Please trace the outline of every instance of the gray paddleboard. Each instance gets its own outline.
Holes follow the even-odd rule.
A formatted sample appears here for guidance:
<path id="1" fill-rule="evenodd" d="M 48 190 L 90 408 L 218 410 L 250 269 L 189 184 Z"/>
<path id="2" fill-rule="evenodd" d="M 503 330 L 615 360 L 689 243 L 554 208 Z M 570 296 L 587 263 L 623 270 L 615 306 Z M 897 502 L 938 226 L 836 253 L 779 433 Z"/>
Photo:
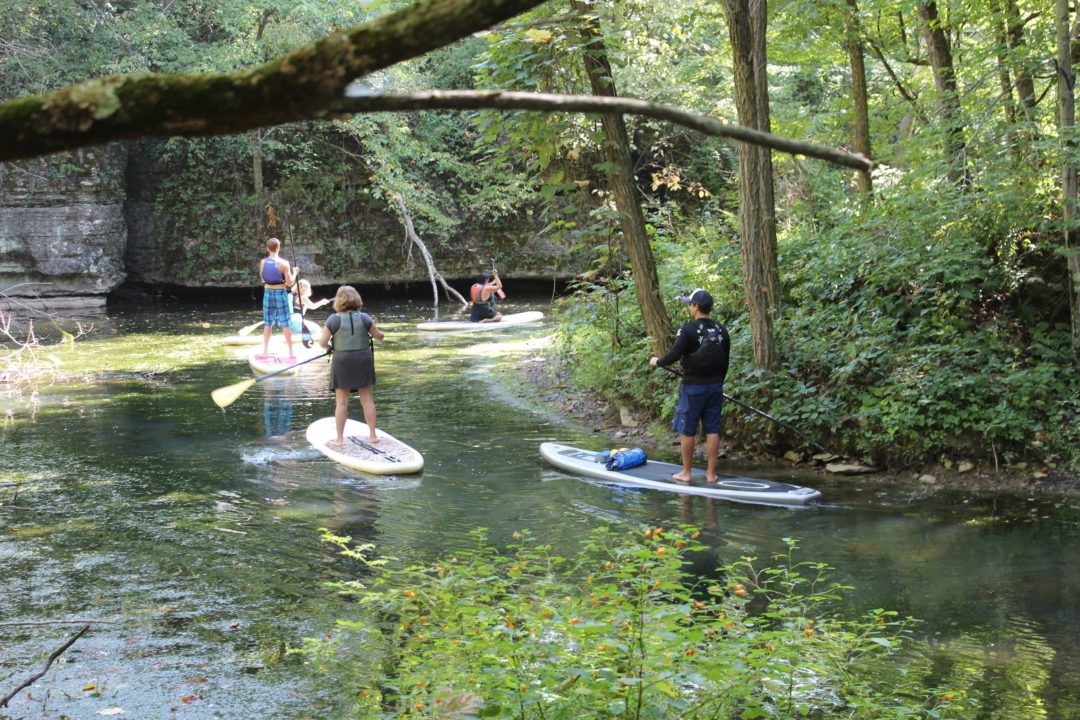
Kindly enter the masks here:
<path id="1" fill-rule="evenodd" d="M 672 475 L 680 471 L 682 466 L 650 460 L 643 465 L 626 470 L 609 471 L 602 462 L 596 462 L 596 452 L 547 441 L 540 446 L 541 455 L 552 465 L 567 472 L 612 483 L 692 495 L 697 495 L 747 503 L 786 505 L 802 505 L 821 498 L 821 493 L 816 489 L 758 478 L 720 475 L 716 483 L 706 483 L 704 469 L 694 468 L 690 485 L 672 481 Z"/>

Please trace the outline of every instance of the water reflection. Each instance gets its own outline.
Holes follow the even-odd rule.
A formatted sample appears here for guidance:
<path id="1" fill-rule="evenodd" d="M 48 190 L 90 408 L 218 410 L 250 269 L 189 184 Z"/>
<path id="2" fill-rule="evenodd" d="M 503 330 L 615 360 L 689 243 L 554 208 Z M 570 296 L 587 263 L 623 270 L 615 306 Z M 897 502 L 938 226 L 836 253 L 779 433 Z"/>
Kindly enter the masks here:
<path id="1" fill-rule="evenodd" d="M 281 383 L 262 382 L 260 384 L 263 390 L 263 414 L 266 436 L 271 437 L 284 435 L 292 429 L 293 411 L 293 406 L 286 393 L 282 391 Z"/>

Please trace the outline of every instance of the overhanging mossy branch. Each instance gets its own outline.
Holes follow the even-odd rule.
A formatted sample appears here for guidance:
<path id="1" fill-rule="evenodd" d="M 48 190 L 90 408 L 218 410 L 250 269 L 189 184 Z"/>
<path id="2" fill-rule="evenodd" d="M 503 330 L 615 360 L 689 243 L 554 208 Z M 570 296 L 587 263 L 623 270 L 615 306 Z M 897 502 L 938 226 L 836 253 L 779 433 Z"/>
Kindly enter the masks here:
<path id="1" fill-rule="evenodd" d="M 0 104 L 0 160 L 19 159 L 121 139 L 154 136 L 229 134 L 258 127 L 296 121 L 326 118 L 330 106 L 341 99 L 348 84 L 356 78 L 421 55 L 496 24 L 541 4 L 545 0 L 420 0 L 413 5 L 341 33 L 335 33 L 256 68 L 225 74 L 134 74 L 90 80 L 48 94 L 14 99 Z"/>
<path id="2" fill-rule="evenodd" d="M 474 110 L 491 109 L 636 114 L 675 123 L 706 134 L 764 146 L 778 151 L 817 158 L 868 173 L 873 165 L 863 156 L 822 145 L 786 138 L 637 99 L 499 91 L 429 91 L 416 93 L 346 97 L 346 88 L 356 78 L 423 54 L 509 18 L 543 2 L 539 0 L 422 0 L 414 5 L 342 33 L 336 33 L 256 68 L 225 74 L 135 74 L 91 80 L 47 94 L 0 102 L 0 160 L 13 160 L 113 141 L 141 137 L 219 135 L 303 120 L 324 120 L 363 112 L 438 109 Z"/>

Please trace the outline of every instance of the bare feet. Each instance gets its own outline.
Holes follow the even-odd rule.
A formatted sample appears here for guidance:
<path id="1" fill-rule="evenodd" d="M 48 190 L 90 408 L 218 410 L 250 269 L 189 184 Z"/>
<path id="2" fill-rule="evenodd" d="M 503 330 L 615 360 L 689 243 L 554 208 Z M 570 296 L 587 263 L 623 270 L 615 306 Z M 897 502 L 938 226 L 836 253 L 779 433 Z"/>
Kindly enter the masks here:
<path id="1" fill-rule="evenodd" d="M 327 447 L 339 448 L 344 447 L 344 442 L 343 438 L 340 438 L 336 440 L 331 440 L 327 441 Z"/>
<path id="2" fill-rule="evenodd" d="M 380 441 L 379 440 L 378 436 L 373 435 L 369 437 L 369 441 L 367 441 L 371 444 L 376 444 Z"/>
<path id="3" fill-rule="evenodd" d="M 715 475 L 714 477 L 710 478 L 706 477 L 706 482 L 710 484 L 714 484 L 717 483 L 718 479 Z"/>
<path id="4" fill-rule="evenodd" d="M 689 484 L 691 480 L 690 476 L 682 472 L 679 472 L 672 475 L 672 481 L 682 484 Z"/>

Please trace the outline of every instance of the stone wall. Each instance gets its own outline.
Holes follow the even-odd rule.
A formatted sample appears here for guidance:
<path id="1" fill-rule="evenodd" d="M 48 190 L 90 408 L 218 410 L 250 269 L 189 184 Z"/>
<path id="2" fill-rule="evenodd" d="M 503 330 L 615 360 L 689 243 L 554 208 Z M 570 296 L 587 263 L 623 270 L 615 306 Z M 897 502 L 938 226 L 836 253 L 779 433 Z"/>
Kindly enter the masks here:
<path id="1" fill-rule="evenodd" d="M 239 235 L 246 236 L 242 252 L 233 251 L 226 261 L 211 260 L 204 269 L 191 261 L 217 241 L 197 215 L 184 217 L 183 228 L 162 219 L 155 210 L 165 191 L 162 184 L 177 171 L 164 166 L 153 140 L 131 143 L 127 171 L 127 195 L 124 209 L 127 225 L 127 248 L 124 258 L 129 281 L 140 285 L 233 288 L 257 286 L 257 263 L 265 255 L 264 240 L 275 235 L 283 241 L 282 258 L 301 267 L 302 275 L 314 285 L 429 283 L 428 271 L 419 249 L 407 240 L 401 217 L 382 200 L 354 203 L 347 212 L 334 215 L 309 207 L 300 207 L 280 190 L 270 189 L 270 199 L 275 209 L 276 225 L 272 227 L 233 229 L 232 244 Z M 523 211 L 518 218 L 500 222 L 500 227 L 467 226 L 468 237 L 444 240 L 422 236 L 439 272 L 448 280 L 472 279 L 495 258 L 504 277 L 527 279 L 564 279 L 584 270 L 581 259 L 571 259 L 567 244 L 552 243 L 542 236 L 543 219 Z M 221 188 L 210 188 L 201 197 L 208 208 L 227 206 L 237 189 L 224 182 Z"/>
<path id="2" fill-rule="evenodd" d="M 117 144 L 13 163 L 0 163 L 0 305 L 23 307 L 102 307 L 108 294 L 126 278 L 123 257 L 128 231 L 123 213 L 125 146 Z"/>
<path id="3" fill-rule="evenodd" d="M 342 218 L 305 216 L 261 232 L 252 232 L 249 255 L 213 265 L 214 273 L 192 273 L 190 263 L 215 241 L 197 220 L 188 231 L 191 237 L 156 216 L 162 180 L 170 172 L 156 161 L 153 145 L 145 141 L 82 150 L 24 162 L 0 164 L 0 305 L 61 311 L 103 309 L 107 295 L 125 281 L 145 286 L 256 287 L 256 267 L 266 238 L 276 234 L 285 241 L 284 258 L 302 267 L 302 275 L 315 285 L 427 283 L 430 279 L 419 249 L 407 241 L 400 217 L 382 206 L 353 208 L 344 237 L 335 238 Z M 506 279 L 564 279 L 582 270 L 564 247 L 541 236 L 540 220 L 525 213 L 520 219 L 502 222 L 503 227 L 468 227 L 468 239 L 425 238 L 439 273 L 460 286 L 496 261 Z"/>

